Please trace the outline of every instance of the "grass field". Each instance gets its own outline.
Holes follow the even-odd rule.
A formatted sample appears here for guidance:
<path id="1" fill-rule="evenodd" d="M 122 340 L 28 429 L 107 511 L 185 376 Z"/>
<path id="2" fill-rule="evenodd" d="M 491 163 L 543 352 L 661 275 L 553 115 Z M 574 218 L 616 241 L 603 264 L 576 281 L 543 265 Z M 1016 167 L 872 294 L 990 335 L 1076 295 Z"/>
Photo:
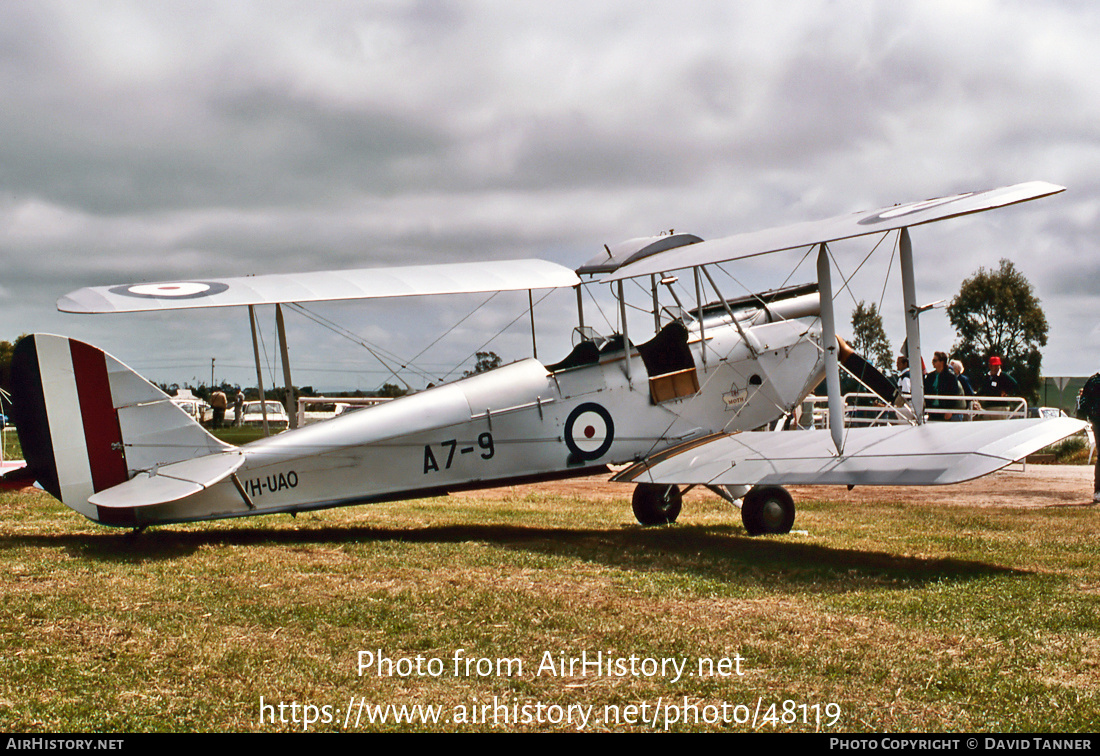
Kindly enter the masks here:
<path id="1" fill-rule="evenodd" d="M 304 729 L 306 714 L 317 718 L 309 730 L 390 730 L 577 729 L 586 710 L 588 730 L 742 730 L 757 729 L 869 731 L 1094 731 L 1100 728 L 1100 511 L 1090 507 L 1028 509 L 802 503 L 795 535 L 748 539 L 733 509 L 716 499 L 686 506 L 681 525 L 647 530 L 633 524 L 625 487 L 619 503 L 499 490 L 474 498 L 421 501 L 152 530 L 135 536 L 91 524 L 39 491 L 0 497 L 0 728 L 6 731 L 262 731 Z M 635 659 L 637 675 L 558 674 L 557 662 L 583 653 Z M 369 723 L 361 703 L 443 707 L 437 724 Z M 356 673 L 360 650 L 394 659 L 439 659 L 437 677 L 397 665 L 393 674 Z M 684 674 L 644 674 L 645 658 L 687 660 Z M 737 659 L 721 674 L 700 674 L 699 659 Z M 519 659 L 523 669 L 498 667 L 480 659 Z M 494 702 L 521 722 L 492 720 Z M 457 650 L 475 665 L 453 674 Z M 556 668 L 539 668 L 548 652 Z M 271 709 L 262 723 L 260 697 Z"/>
<path id="2" fill-rule="evenodd" d="M 2 453 L 5 460 L 22 458 L 22 453 L 18 438 L 14 428 L 7 428 L 0 435 L 0 444 L 2 444 Z"/>

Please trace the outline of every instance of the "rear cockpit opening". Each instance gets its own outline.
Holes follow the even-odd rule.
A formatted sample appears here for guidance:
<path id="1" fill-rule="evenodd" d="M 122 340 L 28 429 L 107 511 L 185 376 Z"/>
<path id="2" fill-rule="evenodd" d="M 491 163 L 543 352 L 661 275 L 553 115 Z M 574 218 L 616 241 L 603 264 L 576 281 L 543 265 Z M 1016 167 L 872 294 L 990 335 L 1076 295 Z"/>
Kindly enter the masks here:
<path id="1" fill-rule="evenodd" d="M 663 327 L 651 340 L 639 346 L 638 349 L 649 376 L 650 393 L 653 403 L 657 404 L 698 393 L 700 386 L 694 361 L 688 342 L 689 331 L 681 320 L 676 320 Z"/>

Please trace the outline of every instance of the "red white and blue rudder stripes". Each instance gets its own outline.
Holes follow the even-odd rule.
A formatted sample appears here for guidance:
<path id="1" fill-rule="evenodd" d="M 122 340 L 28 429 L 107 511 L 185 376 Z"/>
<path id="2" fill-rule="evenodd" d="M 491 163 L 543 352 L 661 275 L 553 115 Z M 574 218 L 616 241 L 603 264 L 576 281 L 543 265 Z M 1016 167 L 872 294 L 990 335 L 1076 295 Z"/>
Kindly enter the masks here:
<path id="1" fill-rule="evenodd" d="M 13 417 L 28 467 L 43 488 L 67 505 L 94 521 L 103 521 L 101 509 L 88 503 L 89 496 L 125 482 L 138 472 L 153 470 L 158 466 L 222 451 L 226 448 L 171 402 L 168 396 L 120 362 L 95 347 L 70 338 L 37 333 L 19 340 L 12 359 Z"/>

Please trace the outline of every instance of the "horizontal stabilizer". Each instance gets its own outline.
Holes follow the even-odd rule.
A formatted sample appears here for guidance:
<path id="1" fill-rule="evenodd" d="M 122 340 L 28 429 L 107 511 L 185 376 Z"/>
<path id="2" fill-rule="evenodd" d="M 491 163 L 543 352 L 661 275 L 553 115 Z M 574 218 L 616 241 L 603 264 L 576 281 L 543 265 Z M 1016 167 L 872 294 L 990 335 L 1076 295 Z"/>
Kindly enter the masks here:
<path id="1" fill-rule="evenodd" d="M 140 473 L 130 480 L 97 493 L 89 498 L 88 502 L 98 508 L 101 521 L 110 522 L 110 517 L 104 517 L 104 509 L 128 509 L 155 505 L 174 501 L 198 492 L 223 480 L 235 472 L 244 463 L 245 457 L 241 452 L 233 451 L 161 466 L 152 473 Z"/>
<path id="2" fill-rule="evenodd" d="M 890 231 L 998 208 L 1063 192 L 1064 187 L 1040 181 L 1036 181 L 980 192 L 974 192 L 892 206 L 871 211 L 853 213 L 818 221 L 810 221 L 679 246 L 626 262 L 603 280 L 610 281 L 711 264 Z"/>
<path id="3" fill-rule="evenodd" d="M 573 271 L 563 266 L 542 260 L 528 259 L 282 274 L 272 274 L 243 277 L 119 285 L 85 288 L 69 293 L 57 301 L 59 311 L 78 313 L 109 313 L 361 299 L 537 289 L 575 286 L 581 281 Z"/>
<path id="4" fill-rule="evenodd" d="M 754 485 L 831 484 L 842 485 L 937 485 L 957 483 L 986 475 L 1085 428 L 1085 423 L 1067 418 L 961 422 L 938 422 L 915 426 L 907 425 L 846 429 L 843 456 L 838 456 L 828 430 L 773 432 L 750 432 L 717 436 L 705 443 L 687 444 L 662 452 L 619 473 L 612 480 L 667 484 Z"/>

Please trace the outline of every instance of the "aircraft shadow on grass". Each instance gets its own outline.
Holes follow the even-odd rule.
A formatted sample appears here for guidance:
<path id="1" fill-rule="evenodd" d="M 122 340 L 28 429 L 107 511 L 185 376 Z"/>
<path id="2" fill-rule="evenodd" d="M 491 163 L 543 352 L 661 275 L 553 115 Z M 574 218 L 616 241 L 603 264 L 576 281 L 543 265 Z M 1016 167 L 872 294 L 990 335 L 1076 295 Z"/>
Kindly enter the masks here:
<path id="1" fill-rule="evenodd" d="M 785 585 L 813 592 L 850 591 L 853 582 L 871 582 L 886 587 L 907 588 L 945 580 L 960 581 L 1003 575 L 1026 575 L 1028 571 L 991 563 L 947 557 L 927 558 L 749 537 L 737 526 L 684 526 L 663 529 L 534 527 L 505 524 L 448 524 L 409 528 L 362 526 L 276 530 L 260 528 L 225 531 L 154 531 L 138 535 L 111 533 L 16 536 L 0 538 L 0 548 L 63 548 L 75 558 L 94 561 L 139 563 L 180 559 L 205 546 L 322 546 L 401 542 L 419 544 L 475 543 L 621 568 L 685 574 L 723 582 L 766 582 L 771 586 Z"/>

